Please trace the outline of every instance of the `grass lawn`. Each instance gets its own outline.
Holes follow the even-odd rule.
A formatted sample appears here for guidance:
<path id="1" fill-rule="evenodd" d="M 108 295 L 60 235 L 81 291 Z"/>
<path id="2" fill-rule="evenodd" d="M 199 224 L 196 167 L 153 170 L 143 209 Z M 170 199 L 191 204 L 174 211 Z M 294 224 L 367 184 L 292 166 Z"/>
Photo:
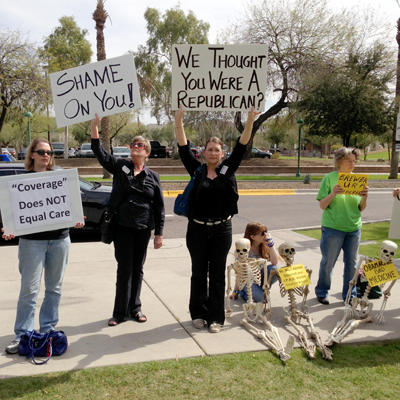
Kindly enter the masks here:
<path id="1" fill-rule="evenodd" d="M 359 250 L 359 254 L 365 255 L 369 257 L 373 257 L 380 258 L 380 247 L 383 240 L 387 240 L 388 236 L 390 223 L 388 222 L 381 222 L 383 223 L 365 224 L 363 225 L 361 231 L 361 241 L 376 241 L 376 244 L 360 245 Z M 312 230 L 298 231 L 296 232 L 310 237 L 320 240 L 321 236 L 320 228 L 316 230 Z M 390 239 L 394 242 L 400 247 L 400 240 Z M 400 257 L 398 253 L 395 257 Z"/>
<path id="2" fill-rule="evenodd" d="M 333 362 L 323 360 L 318 350 L 316 359 L 310 361 L 303 350 L 292 350 L 291 357 L 285 364 L 271 351 L 256 352 L 157 362 L 152 362 L 47 374 L 2 380 L 0 384 L 0 396 L 1 400 L 18 399 L 69 399 L 74 400 L 91 399 L 95 400 L 104 399 L 120 400 L 125 399 L 232 399 L 317 400 L 325 399 L 334 400 L 365 400 L 376 399 L 397 400 L 399 396 L 400 354 L 400 343 L 368 345 L 333 345 Z"/>

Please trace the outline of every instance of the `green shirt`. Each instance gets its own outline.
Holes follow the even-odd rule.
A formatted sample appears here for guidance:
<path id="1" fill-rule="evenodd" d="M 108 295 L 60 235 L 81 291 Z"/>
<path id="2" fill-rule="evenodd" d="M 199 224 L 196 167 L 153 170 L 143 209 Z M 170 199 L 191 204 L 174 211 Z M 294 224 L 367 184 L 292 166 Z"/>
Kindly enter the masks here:
<path id="1" fill-rule="evenodd" d="M 359 208 L 362 198 L 361 196 L 355 195 L 344 195 L 340 194 L 335 196 L 329 205 L 323 212 L 322 216 L 321 225 L 328 228 L 339 230 L 345 232 L 352 232 L 360 229 L 362 225 L 361 218 L 361 212 Z M 335 171 L 326 175 L 323 179 L 321 183 L 317 198 L 318 201 L 322 200 L 332 192 L 333 188 L 338 182 L 339 173 Z"/>

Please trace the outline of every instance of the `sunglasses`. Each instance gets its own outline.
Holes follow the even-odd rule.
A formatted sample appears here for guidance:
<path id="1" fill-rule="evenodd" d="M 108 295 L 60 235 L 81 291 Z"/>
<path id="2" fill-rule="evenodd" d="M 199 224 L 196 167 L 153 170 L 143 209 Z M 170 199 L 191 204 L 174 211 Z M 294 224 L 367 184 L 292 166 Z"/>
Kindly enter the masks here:
<path id="1" fill-rule="evenodd" d="M 47 151 L 42 150 L 38 150 L 36 151 L 32 151 L 32 153 L 36 153 L 35 152 L 39 154 L 40 156 L 44 156 L 46 153 L 49 157 L 50 156 L 54 155 L 54 151 L 47 150 Z"/>
<path id="2" fill-rule="evenodd" d="M 130 148 L 138 147 L 139 148 L 145 148 L 145 144 L 140 142 L 133 142 L 129 144 Z"/>
<path id="3" fill-rule="evenodd" d="M 262 231 L 264 232 L 259 233 L 259 235 L 264 236 L 267 234 L 267 231 Z"/>

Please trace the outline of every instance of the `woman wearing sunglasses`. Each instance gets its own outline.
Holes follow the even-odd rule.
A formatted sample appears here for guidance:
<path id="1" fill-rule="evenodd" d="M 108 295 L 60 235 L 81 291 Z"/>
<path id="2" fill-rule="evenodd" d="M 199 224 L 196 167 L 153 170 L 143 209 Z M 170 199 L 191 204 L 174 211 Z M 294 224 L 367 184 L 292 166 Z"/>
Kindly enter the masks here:
<path id="1" fill-rule="evenodd" d="M 117 264 L 117 272 L 116 293 L 113 314 L 108 322 L 108 326 L 115 326 L 122 322 L 129 316 L 140 323 L 148 321 L 146 317 L 142 312 L 140 296 L 143 277 L 143 267 L 152 230 L 155 229 L 154 242 L 154 249 L 162 247 L 162 235 L 165 217 L 163 196 L 160 180 L 158 174 L 146 167 L 145 163 L 151 151 L 150 142 L 141 136 L 134 137 L 130 146 L 132 161 L 116 158 L 104 150 L 100 143 L 98 125 L 101 119 L 96 113 L 96 118 L 91 121 L 91 147 L 100 164 L 113 175 L 113 187 L 108 208 L 117 212 L 117 226 L 115 230 L 113 239 Z"/>
<path id="2" fill-rule="evenodd" d="M 18 347 L 22 334 L 27 330 L 31 331 L 35 329 L 35 314 L 37 297 L 39 292 L 42 273 L 44 272 L 45 293 L 39 314 L 40 332 L 44 333 L 54 330 L 59 320 L 58 313 L 63 278 L 68 260 L 70 245 L 69 229 L 65 228 L 20 236 L 18 252 L 19 264 L 19 270 L 21 274 L 21 288 L 17 306 L 17 312 L 14 330 L 16 335 L 15 339 L 6 349 L 6 353 L 13 354 L 18 353 Z M 52 170 L 54 166 L 54 153 L 51 145 L 46 139 L 38 138 L 33 140 L 26 153 L 25 162 L 25 169 L 30 173 L 44 172 Z M 1 236 L 6 240 L 14 239 L 14 235 L 6 235 Z M 74 228 L 82 228 L 84 224 L 79 222 Z"/>
<path id="3" fill-rule="evenodd" d="M 249 253 L 249 258 L 257 259 L 261 258 L 266 259 L 270 264 L 267 266 L 268 278 L 273 268 L 277 270 L 278 260 L 284 261 L 282 260 L 278 253 L 271 235 L 268 232 L 266 226 L 258 222 L 252 222 L 247 224 L 245 231 L 244 238 L 250 240 L 251 246 Z M 264 293 L 262 286 L 252 283 L 251 288 L 253 301 L 256 303 L 264 303 Z M 248 295 L 247 284 L 240 290 L 235 284 L 235 289 L 229 298 L 236 300 L 239 294 L 246 302 L 248 299 Z M 261 267 L 261 282 L 264 283 L 264 269 Z M 273 275 L 271 282 L 271 286 L 277 279 L 277 276 Z"/>
<path id="4" fill-rule="evenodd" d="M 249 112 L 244 130 L 237 142 L 230 157 L 224 160 L 223 142 L 218 137 L 212 137 L 207 140 L 203 154 L 206 160 L 203 165 L 195 158 L 188 144 L 183 125 L 183 119 L 185 112 L 181 105 L 179 110 L 175 111 L 175 132 L 179 148 L 179 154 L 184 165 L 190 175 L 196 174 L 194 186 L 189 199 L 189 218 L 186 240 L 192 263 L 189 310 L 195 328 L 202 329 L 206 322 L 211 333 L 218 333 L 225 320 L 224 308 L 226 259 L 232 242 L 232 226 L 231 217 L 238 213 L 237 202 L 239 198 L 235 173 L 240 164 L 245 153 L 251 136 L 252 127 L 257 114 L 253 109 Z M 196 172 L 200 166 L 202 171 Z"/>

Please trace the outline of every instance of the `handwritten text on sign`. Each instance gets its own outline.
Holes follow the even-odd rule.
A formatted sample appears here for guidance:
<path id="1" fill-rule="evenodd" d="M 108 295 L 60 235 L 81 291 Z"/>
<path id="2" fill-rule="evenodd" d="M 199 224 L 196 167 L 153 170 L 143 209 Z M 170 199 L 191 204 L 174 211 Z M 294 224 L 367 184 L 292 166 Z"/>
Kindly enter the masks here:
<path id="1" fill-rule="evenodd" d="M 365 174 L 355 174 L 339 173 L 338 184 L 342 187 L 343 191 L 342 194 L 353 195 L 360 195 L 365 186 L 368 186 L 369 175 Z"/>
<path id="2" fill-rule="evenodd" d="M 284 286 L 286 290 L 294 289 L 294 288 L 303 286 L 311 284 L 308 274 L 303 264 L 299 264 L 291 266 L 285 267 L 279 269 L 279 275 Z"/>
<path id="3" fill-rule="evenodd" d="M 372 287 L 386 283 L 386 282 L 395 280 L 400 277 L 393 262 L 385 264 L 380 260 L 378 260 L 363 265 L 364 274 L 367 278 L 370 286 Z"/>
<path id="4" fill-rule="evenodd" d="M 216 110 L 223 111 L 250 110 L 252 106 L 257 110 L 263 111 L 265 103 L 268 45 L 174 45 L 172 52 L 172 109 L 176 111 L 181 103 L 184 109 L 197 110 Z"/>
<path id="5" fill-rule="evenodd" d="M 93 119 L 97 112 L 101 117 L 140 108 L 141 104 L 133 55 L 128 54 L 123 56 L 57 72 L 50 75 L 51 86 L 56 117 L 57 127 L 61 127 Z"/>
<path id="6" fill-rule="evenodd" d="M 55 224 L 61 222 L 72 220 L 71 215 L 69 195 L 67 181 L 67 177 L 58 175 L 54 177 L 38 178 L 34 178 L 23 181 L 9 181 L 8 184 L 14 218 L 15 231 L 36 227 Z"/>

